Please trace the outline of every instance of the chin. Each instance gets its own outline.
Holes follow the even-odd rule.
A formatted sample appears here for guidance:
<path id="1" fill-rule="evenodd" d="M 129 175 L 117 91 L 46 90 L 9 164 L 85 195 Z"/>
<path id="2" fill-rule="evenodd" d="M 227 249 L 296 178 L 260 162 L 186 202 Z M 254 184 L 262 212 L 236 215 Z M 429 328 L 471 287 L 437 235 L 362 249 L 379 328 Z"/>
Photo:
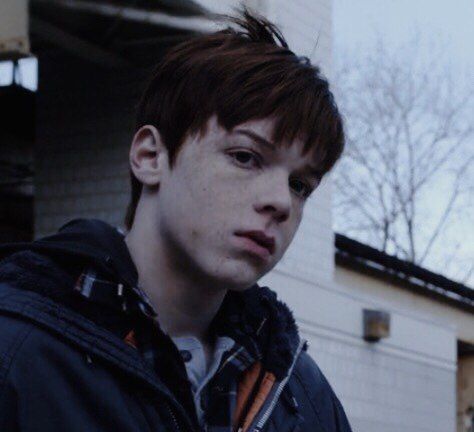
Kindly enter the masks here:
<path id="1" fill-rule="evenodd" d="M 249 288 L 257 282 L 266 272 L 262 271 L 262 269 L 257 269 L 247 263 L 239 263 L 239 265 L 233 265 L 226 268 L 221 268 L 218 276 L 217 277 L 225 288 L 234 291 L 243 291 Z"/>
<path id="2" fill-rule="evenodd" d="M 252 287 L 257 281 L 256 280 L 254 281 L 246 284 L 233 286 L 229 286 L 227 289 L 230 291 L 237 292 L 242 292 Z"/>
<path id="3" fill-rule="evenodd" d="M 243 291 L 249 288 L 253 285 L 258 281 L 259 277 L 254 275 L 247 277 L 241 274 L 237 276 L 235 275 L 219 275 L 219 279 L 225 288 L 234 291 Z"/>

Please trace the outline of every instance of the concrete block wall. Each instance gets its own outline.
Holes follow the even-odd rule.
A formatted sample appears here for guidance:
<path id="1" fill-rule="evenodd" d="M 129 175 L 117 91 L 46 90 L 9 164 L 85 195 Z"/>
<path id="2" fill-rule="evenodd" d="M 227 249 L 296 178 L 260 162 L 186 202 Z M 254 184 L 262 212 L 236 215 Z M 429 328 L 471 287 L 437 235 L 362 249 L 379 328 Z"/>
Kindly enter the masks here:
<path id="1" fill-rule="evenodd" d="M 120 75 L 68 59 L 55 60 L 46 58 L 40 60 L 36 154 L 35 238 L 55 232 L 64 222 L 76 217 L 96 217 L 118 225 L 122 222 L 129 195 L 128 174 L 128 153 L 133 127 L 134 88 L 126 73 Z"/>
<path id="2" fill-rule="evenodd" d="M 362 346 L 337 341 L 329 337 L 318 337 L 307 333 L 312 343 L 310 352 L 333 386 L 343 404 L 354 431 L 375 432 L 397 432 L 402 430 L 406 432 L 454 432 L 456 404 L 455 382 L 456 376 L 452 369 L 428 364 L 422 361 L 407 359 L 391 353 L 385 353 Z"/>

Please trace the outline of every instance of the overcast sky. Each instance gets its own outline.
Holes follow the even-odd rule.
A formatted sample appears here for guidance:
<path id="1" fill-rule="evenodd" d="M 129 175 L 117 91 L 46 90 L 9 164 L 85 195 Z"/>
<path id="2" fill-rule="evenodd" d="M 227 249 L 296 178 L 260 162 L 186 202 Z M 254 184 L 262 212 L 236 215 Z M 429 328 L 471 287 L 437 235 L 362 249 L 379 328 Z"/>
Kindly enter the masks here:
<path id="1" fill-rule="evenodd" d="M 404 39 L 418 29 L 426 36 L 440 37 L 447 45 L 447 54 L 452 62 L 458 67 L 465 68 L 474 66 L 474 0 L 334 0 L 334 33 L 336 56 L 340 50 L 363 49 L 373 42 L 374 34 L 379 33 L 390 42 L 397 42 Z"/>
<path id="2" fill-rule="evenodd" d="M 417 30 L 421 36 L 422 40 L 440 43 L 445 47 L 442 58 L 460 77 L 468 78 L 472 86 L 474 62 L 474 0 L 454 0 L 449 2 L 445 0 L 334 0 L 333 24 L 334 28 L 334 55 L 336 62 L 348 56 L 356 56 L 370 49 L 376 39 L 382 37 L 387 46 L 396 46 L 412 39 Z M 462 239 L 458 257 L 458 263 L 462 269 L 467 268 L 474 262 L 474 228 L 467 218 L 465 223 L 449 226 L 453 235 Z M 422 55 L 428 51 L 423 44 L 417 52 Z M 466 283 L 474 287 L 474 273 Z M 448 277 L 456 278 L 457 274 L 447 274 Z M 462 86 L 465 81 L 459 80 L 457 85 Z M 433 190 L 432 198 L 437 197 L 437 192 Z M 470 150 L 474 152 L 473 142 Z M 430 206 L 436 203 L 430 201 Z M 432 269 L 440 272 L 439 268 Z"/>

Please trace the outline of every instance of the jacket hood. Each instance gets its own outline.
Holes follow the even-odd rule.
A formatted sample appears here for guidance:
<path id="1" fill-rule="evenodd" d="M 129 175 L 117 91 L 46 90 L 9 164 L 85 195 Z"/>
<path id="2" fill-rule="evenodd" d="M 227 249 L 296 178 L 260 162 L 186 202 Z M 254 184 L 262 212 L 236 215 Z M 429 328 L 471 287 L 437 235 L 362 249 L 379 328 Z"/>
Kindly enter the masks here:
<path id="1" fill-rule="evenodd" d="M 11 243 L 0 246 L 0 260 L 13 253 L 21 251 L 33 251 L 60 261 L 67 266 L 67 261 L 73 266 L 92 265 L 117 281 L 130 285 L 135 285 L 138 279 L 138 274 L 122 236 L 117 229 L 100 220 L 94 219 L 74 219 L 62 226 L 57 233 L 31 242 Z"/>
<path id="2" fill-rule="evenodd" d="M 100 305 L 93 305 L 72 289 L 78 277 L 84 269 L 92 266 L 109 280 L 129 286 L 137 286 L 138 274 L 121 232 L 105 222 L 95 219 L 74 219 L 62 226 L 56 234 L 27 243 L 14 243 L 0 246 L 0 281 L 9 283 L 17 288 L 35 292 L 48 297 L 62 305 L 77 311 L 96 323 L 113 331 L 121 328 L 116 315 L 104 313 Z M 276 294 L 267 287 L 261 287 L 257 284 L 242 292 L 228 291 L 223 303 L 211 325 L 217 334 L 226 334 L 243 344 L 261 358 L 265 368 L 275 374 L 278 380 L 284 376 L 291 364 L 300 341 L 297 327 L 291 311 L 285 304 L 278 300 Z M 122 323 L 128 320 L 121 316 Z"/>

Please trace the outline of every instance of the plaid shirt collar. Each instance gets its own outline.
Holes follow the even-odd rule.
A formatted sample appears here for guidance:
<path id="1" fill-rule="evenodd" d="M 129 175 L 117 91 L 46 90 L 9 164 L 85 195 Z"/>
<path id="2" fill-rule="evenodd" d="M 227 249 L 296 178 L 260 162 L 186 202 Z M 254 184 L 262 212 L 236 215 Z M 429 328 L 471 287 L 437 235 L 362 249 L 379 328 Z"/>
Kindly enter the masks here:
<path id="1" fill-rule="evenodd" d="M 144 291 L 138 286 L 128 286 L 121 283 L 111 282 L 101 277 L 94 268 L 88 268 L 82 272 L 76 282 L 74 289 L 83 296 L 93 301 L 115 309 L 119 309 L 126 313 L 134 312 L 138 311 L 148 318 L 153 319 L 157 319 L 157 314 L 148 297 Z"/>

